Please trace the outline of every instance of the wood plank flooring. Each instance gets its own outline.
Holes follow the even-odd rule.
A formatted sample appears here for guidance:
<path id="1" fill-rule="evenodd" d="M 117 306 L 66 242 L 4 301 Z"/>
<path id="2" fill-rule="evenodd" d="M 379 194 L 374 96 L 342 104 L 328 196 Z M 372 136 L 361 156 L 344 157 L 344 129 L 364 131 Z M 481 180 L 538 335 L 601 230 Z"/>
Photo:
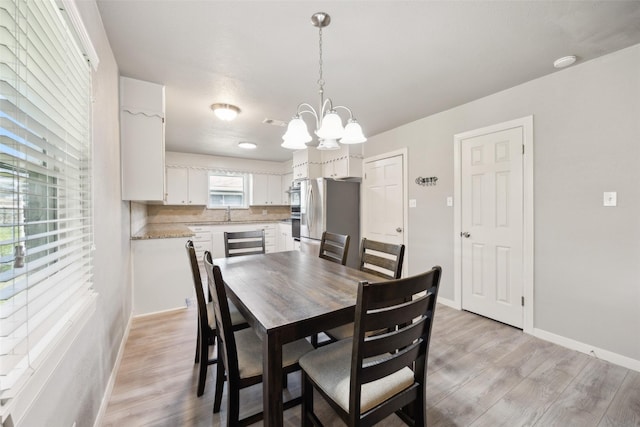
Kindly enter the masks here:
<path id="1" fill-rule="evenodd" d="M 429 356 L 427 393 L 429 426 L 530 426 L 623 427 L 640 426 L 640 373 L 537 339 L 518 330 L 473 314 L 438 305 Z M 191 308 L 183 310 L 134 319 L 116 381 L 103 422 L 103 426 L 226 426 L 225 395 L 221 414 L 212 414 L 215 367 L 210 365 L 205 395 L 196 398 L 197 372 L 195 363 L 196 311 Z M 259 385 L 241 392 L 241 411 L 248 414 L 261 410 L 262 390 Z M 343 426 L 322 398 L 316 397 L 316 408 L 326 426 Z M 285 426 L 300 426 L 300 407 L 285 411 Z M 300 392 L 299 374 L 292 374 L 287 392 L 296 395 Z M 393 427 L 405 425 L 393 414 L 380 425 Z"/>

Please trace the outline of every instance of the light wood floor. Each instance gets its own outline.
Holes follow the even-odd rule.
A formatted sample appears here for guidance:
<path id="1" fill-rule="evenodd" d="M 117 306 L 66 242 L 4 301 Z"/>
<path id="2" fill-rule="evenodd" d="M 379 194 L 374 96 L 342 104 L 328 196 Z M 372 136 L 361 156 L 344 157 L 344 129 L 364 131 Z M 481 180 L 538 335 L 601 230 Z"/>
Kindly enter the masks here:
<path id="1" fill-rule="evenodd" d="M 623 368 L 537 339 L 518 330 L 473 314 L 438 305 L 430 352 L 427 389 L 429 426 L 580 426 L 640 426 L 640 373 Z M 221 414 L 211 414 L 216 370 L 210 367 L 205 395 L 196 398 L 197 370 L 194 363 L 196 328 L 196 312 L 194 308 L 134 319 L 130 334 L 104 421 L 104 426 L 226 426 L 225 395 Z M 261 389 L 259 385 L 241 392 L 242 412 L 258 411 L 261 406 Z M 316 408 L 326 426 L 342 426 L 326 404 L 316 397 Z M 285 426 L 300 425 L 300 407 L 285 412 Z M 299 394 L 299 374 L 290 376 L 288 393 Z M 386 426 L 404 426 L 394 414 L 380 424 Z"/>

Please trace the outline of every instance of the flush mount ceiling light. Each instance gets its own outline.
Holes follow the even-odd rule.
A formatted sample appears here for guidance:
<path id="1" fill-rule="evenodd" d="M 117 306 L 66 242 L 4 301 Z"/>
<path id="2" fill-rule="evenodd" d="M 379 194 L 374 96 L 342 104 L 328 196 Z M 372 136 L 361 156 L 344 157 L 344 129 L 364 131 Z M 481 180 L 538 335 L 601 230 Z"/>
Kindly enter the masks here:
<path id="1" fill-rule="evenodd" d="M 315 134 L 318 138 L 319 142 L 317 149 L 322 150 L 328 150 L 339 149 L 338 141 L 344 144 L 353 144 L 365 142 L 366 138 L 363 134 L 361 127 L 355 119 L 350 109 L 344 106 L 334 105 L 330 98 L 324 98 L 324 88 L 322 52 L 322 29 L 330 24 L 331 19 L 329 15 L 323 12 L 317 12 L 311 18 L 313 25 L 319 29 L 319 77 L 317 81 L 319 88 L 319 109 L 315 110 L 309 103 L 302 103 L 298 105 L 296 114 L 289 123 L 286 132 L 283 136 L 282 147 L 290 149 L 305 149 L 312 138 L 308 131 L 307 125 L 301 117 L 304 113 L 315 117 Z M 337 110 L 345 110 L 349 115 L 346 126 L 344 126 L 341 117 L 337 114 Z"/>
<path id="2" fill-rule="evenodd" d="M 238 142 L 238 147 L 249 150 L 252 150 L 257 148 L 257 146 L 255 143 L 249 142 L 240 142 L 239 144 Z"/>
<path id="3" fill-rule="evenodd" d="M 220 119 L 226 121 L 230 121 L 234 119 L 241 111 L 239 107 L 230 104 L 220 103 L 216 103 L 211 105 L 211 109 L 213 110 L 215 115 Z"/>
<path id="4" fill-rule="evenodd" d="M 571 56 L 566 56 L 558 59 L 554 61 L 553 66 L 558 69 L 567 67 L 575 63 L 577 59 L 577 57 L 573 55 L 569 55 Z"/>

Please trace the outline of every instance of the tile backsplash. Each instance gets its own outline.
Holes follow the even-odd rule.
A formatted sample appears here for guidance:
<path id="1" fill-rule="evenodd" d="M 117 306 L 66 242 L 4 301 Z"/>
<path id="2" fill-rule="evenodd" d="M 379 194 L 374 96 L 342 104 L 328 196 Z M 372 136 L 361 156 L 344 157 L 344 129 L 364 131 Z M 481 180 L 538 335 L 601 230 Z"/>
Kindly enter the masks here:
<path id="1" fill-rule="evenodd" d="M 227 221 L 226 217 L 227 213 L 226 209 L 211 209 L 201 206 L 176 206 L 154 205 L 146 205 L 146 220 L 147 224 L 179 223 L 199 223 Z M 290 217 L 290 206 L 253 206 L 246 209 L 230 209 L 231 218 L 231 222 L 260 221 L 277 221 Z"/>

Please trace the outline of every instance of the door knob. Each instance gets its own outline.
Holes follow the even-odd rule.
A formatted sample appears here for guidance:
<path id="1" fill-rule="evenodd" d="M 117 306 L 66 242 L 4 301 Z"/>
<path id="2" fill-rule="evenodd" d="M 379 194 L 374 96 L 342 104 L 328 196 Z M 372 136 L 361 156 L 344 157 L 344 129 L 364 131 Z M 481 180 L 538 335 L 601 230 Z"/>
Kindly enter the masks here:
<path id="1" fill-rule="evenodd" d="M 468 232 L 461 232 L 461 237 L 469 238 L 470 237 L 470 233 Z"/>
<path id="2" fill-rule="evenodd" d="M 397 232 L 399 233 L 403 231 L 401 227 L 397 227 L 396 229 L 396 233 Z"/>

